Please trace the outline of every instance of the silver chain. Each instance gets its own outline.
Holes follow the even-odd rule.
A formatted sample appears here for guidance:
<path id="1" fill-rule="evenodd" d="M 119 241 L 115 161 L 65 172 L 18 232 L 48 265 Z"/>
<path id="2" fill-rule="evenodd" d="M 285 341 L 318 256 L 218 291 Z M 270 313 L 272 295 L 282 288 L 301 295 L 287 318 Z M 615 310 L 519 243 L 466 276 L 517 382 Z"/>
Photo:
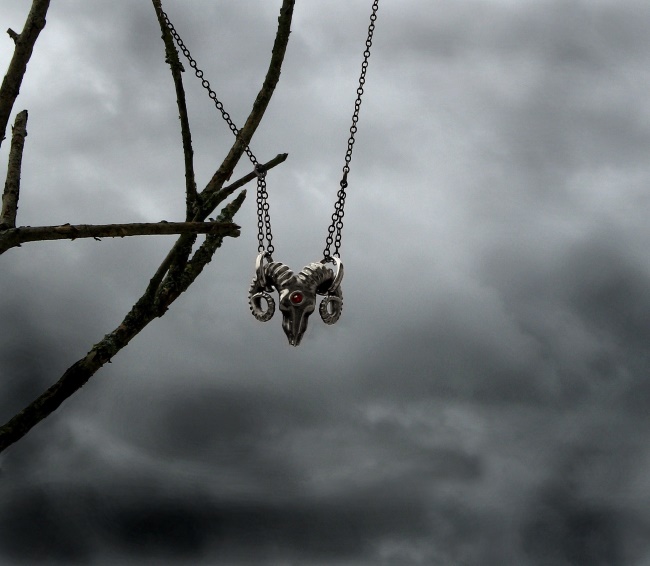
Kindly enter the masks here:
<path id="1" fill-rule="evenodd" d="M 350 170 L 350 166 L 364 88 L 366 74 L 368 66 L 378 8 L 379 0 L 374 0 L 370 20 L 357 92 L 345 157 L 342 177 L 335 204 L 323 254 L 324 261 L 332 261 L 332 256 L 339 257 L 340 253 L 346 192 L 348 186 L 347 177 Z M 266 252 L 270 261 L 274 250 L 267 191 L 266 186 L 266 172 L 247 145 L 244 150 L 254 166 L 257 177 L 258 253 Z M 201 82 L 202 86 L 208 91 L 210 97 L 235 136 L 239 136 L 239 130 L 211 87 L 209 81 L 204 78 L 204 72 L 200 69 L 167 15 L 161 8 L 160 12 L 173 38 Z M 334 253 L 330 251 L 334 244 Z"/>
<path id="2" fill-rule="evenodd" d="M 247 144 L 244 150 L 252 163 L 257 177 L 257 204 L 258 226 L 258 252 L 261 253 L 266 251 L 270 257 L 274 250 L 272 239 L 271 225 L 268 200 L 268 195 L 266 187 L 266 172 L 263 166 L 259 163 Z M 179 48 L 188 61 L 190 66 L 194 70 L 196 77 L 200 79 L 202 85 L 208 92 L 210 98 L 214 101 L 215 105 L 232 132 L 237 138 L 239 130 L 233 121 L 230 115 L 225 109 L 223 104 L 212 89 L 208 80 L 204 78 L 204 72 L 198 66 L 187 47 L 171 22 L 165 11 L 161 7 L 160 11 L 166 25 Z"/>
<path id="3" fill-rule="evenodd" d="M 366 74 L 369 62 L 370 53 L 377 15 L 379 0 L 374 0 L 369 24 L 367 37 L 363 54 L 364 58 L 361 66 L 361 70 L 352 119 L 345 157 L 343 171 L 343 176 L 340 182 L 340 187 L 332 216 L 332 222 L 329 227 L 325 248 L 323 252 L 324 261 L 331 261 L 332 256 L 340 257 L 339 253 L 343 226 L 344 208 L 346 196 L 346 190 L 348 186 L 347 177 L 350 170 L 350 164 L 357 131 L 357 126 L 364 88 Z M 334 253 L 330 253 L 332 244 L 334 244 Z"/>

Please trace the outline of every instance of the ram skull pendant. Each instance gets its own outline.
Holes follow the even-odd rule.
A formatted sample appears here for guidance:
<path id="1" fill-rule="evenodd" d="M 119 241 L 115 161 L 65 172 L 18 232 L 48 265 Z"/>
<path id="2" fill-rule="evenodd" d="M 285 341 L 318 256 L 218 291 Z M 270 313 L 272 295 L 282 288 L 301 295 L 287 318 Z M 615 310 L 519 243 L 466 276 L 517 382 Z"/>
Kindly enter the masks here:
<path id="1" fill-rule="evenodd" d="M 279 308 L 283 316 L 282 326 L 291 346 L 298 346 L 307 328 L 309 316 L 313 313 L 316 307 L 317 295 L 325 296 L 319 307 L 320 316 L 326 324 L 335 324 L 341 315 L 343 300 L 340 285 L 343 275 L 343 266 L 338 258 L 332 258 L 337 268 L 336 273 L 323 263 L 311 263 L 296 274 L 287 266 L 279 262 L 263 263 L 269 254 L 260 253 L 256 262 L 256 274 L 252 282 L 249 293 L 249 302 L 252 314 L 258 320 L 264 322 L 271 319 L 275 311 L 275 301 L 270 294 L 275 288 L 279 294 Z M 264 300 L 266 307 L 261 304 Z"/>

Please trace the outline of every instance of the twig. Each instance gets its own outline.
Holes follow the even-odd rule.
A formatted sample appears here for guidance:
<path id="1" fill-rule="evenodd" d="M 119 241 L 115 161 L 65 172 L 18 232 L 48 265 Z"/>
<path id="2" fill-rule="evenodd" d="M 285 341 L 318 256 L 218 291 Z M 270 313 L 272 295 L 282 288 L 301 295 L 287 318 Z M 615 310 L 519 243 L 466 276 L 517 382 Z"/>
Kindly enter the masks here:
<path id="1" fill-rule="evenodd" d="M 223 240 L 223 236 L 216 234 L 209 234 L 206 238 L 204 242 L 195 253 L 185 269 L 185 274 L 189 282 L 193 282 L 201 272 L 204 267 L 210 262 L 216 250 L 220 247 Z M 217 218 L 217 222 L 232 222 L 233 217 L 239 210 L 245 200 L 246 192 L 242 191 L 233 201 L 224 208 L 222 212 Z"/>
<path id="2" fill-rule="evenodd" d="M 179 59 L 172 35 L 165 22 L 162 12 L 161 0 L 152 0 L 161 29 L 166 53 L 166 61 L 170 66 L 172 77 L 174 82 L 181 125 L 181 130 L 185 169 L 186 187 L 186 217 L 188 221 L 192 219 L 196 211 L 198 195 L 196 185 L 193 161 L 193 151 L 191 133 L 182 78 L 183 66 Z"/>
<path id="3" fill-rule="evenodd" d="M 12 129 L 12 139 L 8 161 L 7 176 L 4 190 L 2 198 L 2 209 L 0 215 L 0 230 L 14 228 L 16 224 L 16 219 L 20 189 L 20 185 L 22 158 L 25 139 L 27 135 L 26 127 L 28 118 L 28 110 L 24 110 L 17 114 L 14 125 Z"/>
<path id="4" fill-rule="evenodd" d="M 7 29 L 7 33 L 14 42 L 16 44 L 19 38 L 19 34 L 14 31 L 13 29 L 9 28 Z"/>
<path id="5" fill-rule="evenodd" d="M 50 0 L 33 0 L 31 9 L 28 15 L 22 32 L 17 36 L 13 30 L 7 31 L 15 43 L 15 49 L 6 74 L 0 87 L 0 146 L 5 138 L 4 136 L 12 109 L 19 92 L 23 77 L 35 43 L 46 22 L 45 18 L 49 7 Z"/>
<path id="6" fill-rule="evenodd" d="M 229 185 L 217 191 L 210 193 L 203 201 L 203 205 L 205 209 L 212 211 L 222 202 L 240 188 L 255 179 L 256 179 L 256 174 L 251 172 Z M 268 162 L 262 165 L 263 169 L 267 171 L 284 162 L 289 155 L 285 153 L 283 154 L 279 154 L 274 158 Z"/>
<path id="7" fill-rule="evenodd" d="M 250 114 L 228 154 L 200 195 L 203 200 L 209 199 L 211 195 L 220 189 L 225 181 L 229 179 L 237 163 L 241 157 L 245 149 L 249 144 L 267 108 L 280 76 L 282 64 L 288 43 L 295 0 L 283 0 L 278 21 L 278 26 L 270 63 L 263 85 L 257 96 Z M 195 217 L 196 220 L 206 218 Z"/>
<path id="8" fill-rule="evenodd" d="M 191 259 L 178 274 L 170 272 L 160 286 L 155 301 L 155 309 L 159 316 L 162 316 L 172 302 L 192 284 L 211 260 L 214 254 L 223 242 L 223 236 L 216 234 L 209 234 Z M 231 222 L 234 216 L 238 211 L 246 198 L 246 191 L 242 191 L 234 200 L 225 207 L 217 218 L 217 222 Z"/>
<path id="9" fill-rule="evenodd" d="M 106 225 L 72 225 L 68 224 L 56 226 L 28 227 L 19 227 L 0 232 L 0 253 L 27 242 L 67 239 L 73 240 L 83 238 L 123 237 L 147 235 L 194 234 L 201 233 L 235 237 L 240 235 L 240 227 L 231 223 L 209 222 L 162 222 L 157 223 L 112 224 Z"/>

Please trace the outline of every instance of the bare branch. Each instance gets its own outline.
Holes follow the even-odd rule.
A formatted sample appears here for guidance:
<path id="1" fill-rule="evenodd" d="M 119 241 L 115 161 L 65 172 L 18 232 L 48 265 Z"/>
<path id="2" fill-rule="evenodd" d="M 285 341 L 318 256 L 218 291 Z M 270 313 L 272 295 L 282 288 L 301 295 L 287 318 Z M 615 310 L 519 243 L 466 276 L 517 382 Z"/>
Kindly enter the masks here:
<path id="1" fill-rule="evenodd" d="M 0 87 L 0 146 L 5 138 L 4 135 L 14 103 L 19 93 L 23 77 L 35 43 L 46 22 L 46 16 L 50 0 L 33 0 L 32 5 L 22 32 L 17 36 L 13 30 L 7 30 L 15 43 L 15 49 L 6 74 Z"/>
<path id="2" fill-rule="evenodd" d="M 161 263 L 151 279 L 143 297 L 147 297 L 152 300 L 155 295 L 159 290 L 162 281 L 172 266 L 185 265 L 189 257 L 193 245 L 196 238 L 192 235 L 181 235 L 172 247 L 165 258 Z"/>
<path id="3" fill-rule="evenodd" d="M 150 282 L 144 294 L 135 304 L 119 326 L 94 346 L 87 355 L 70 367 L 57 382 L 0 428 L 0 452 L 21 438 L 56 409 L 87 382 L 97 371 L 131 341 L 154 318 L 162 316 L 171 303 L 196 279 L 222 242 L 225 234 L 209 234 L 192 259 L 188 261 L 196 235 L 196 230 L 189 234 L 182 234 Z M 202 193 L 210 199 L 194 215 L 193 220 L 202 221 L 213 211 L 215 206 L 235 190 L 254 178 L 253 174 L 248 175 L 222 190 L 223 183 L 228 179 L 259 124 L 279 78 L 281 66 L 289 36 L 294 0 L 283 0 L 271 63 L 264 83 L 245 125 L 228 155 Z M 222 210 L 216 222 L 203 224 L 212 225 L 231 225 L 232 219 L 245 198 L 245 190 Z M 266 165 L 267 169 L 284 161 L 287 155 L 280 155 Z M 25 230 L 14 228 L 0 235 L 0 239 L 8 232 Z M 34 4 L 49 3 L 44 0 L 34 0 Z"/>
<path id="4" fill-rule="evenodd" d="M 164 293 L 159 292 L 157 298 L 146 292 L 135 304 L 118 327 L 93 346 L 88 354 L 68 368 L 59 380 L 25 408 L 0 427 L 0 452 L 17 441 L 53 412 L 68 398 L 83 386 L 103 365 L 107 363 L 153 320 L 163 315 L 168 307 L 187 287 L 183 289 L 167 288 Z M 214 224 L 230 224 L 233 216 L 243 201 L 244 196 L 240 195 L 223 210 Z M 208 235 L 208 238 L 215 238 L 215 251 L 223 240 L 223 236 Z"/>
<path id="5" fill-rule="evenodd" d="M 201 233 L 235 237 L 240 235 L 240 227 L 231 223 L 209 222 L 169 222 L 163 221 L 158 223 L 142 223 L 98 225 L 72 225 L 68 224 L 56 226 L 28 227 L 13 228 L 0 233 L 0 253 L 27 242 L 67 239 L 72 240 L 83 238 L 123 237 L 149 235 L 192 234 Z"/>
<path id="6" fill-rule="evenodd" d="M 0 214 L 0 230 L 15 227 L 20 189 L 20 185 L 22 158 L 25 138 L 27 134 L 26 128 L 28 116 L 27 110 L 24 110 L 17 114 L 12 131 L 12 139 L 8 161 L 7 177 L 2 198 L 2 210 Z"/>
<path id="7" fill-rule="evenodd" d="M 56 383 L 49 388 L 34 401 L 12 418 L 0 428 L 0 452 L 23 437 L 32 428 L 58 408 L 64 401 L 84 385 L 90 377 L 124 347 L 155 317 L 152 313 L 151 306 L 139 301 L 133 307 L 120 325 L 112 332 L 108 334 L 89 351 L 87 355 L 71 366 Z"/>
<path id="8" fill-rule="evenodd" d="M 191 252 L 186 250 L 189 245 L 194 243 L 189 241 L 189 236 L 185 235 L 179 238 L 159 267 L 156 273 L 150 281 L 146 294 L 152 296 L 157 291 L 159 286 L 172 264 L 179 264 L 178 259 L 183 253 L 184 257 L 183 268 L 187 261 Z M 204 202 L 204 208 L 208 211 L 206 215 L 211 213 L 218 205 L 235 191 L 256 178 L 255 173 L 251 172 L 236 181 L 230 185 L 213 194 L 209 201 Z M 263 165 L 265 170 L 269 170 L 284 162 L 289 154 L 280 154 L 273 159 Z M 239 198 L 244 199 L 247 193 L 244 190 Z"/>
<path id="9" fill-rule="evenodd" d="M 220 247 L 223 240 L 223 236 L 216 234 L 211 234 L 206 237 L 204 242 L 195 253 L 185 269 L 185 275 L 189 283 L 193 282 L 198 276 L 206 265 L 210 262 L 216 250 Z M 245 193 L 241 192 L 229 205 L 225 207 L 223 212 L 217 219 L 217 221 L 227 222 L 231 221 L 234 216 L 244 202 Z"/>
<path id="10" fill-rule="evenodd" d="M 238 189 L 256 178 L 255 172 L 251 172 L 229 185 L 217 191 L 210 193 L 207 199 L 204 199 L 203 204 L 204 208 L 211 211 Z M 263 169 L 267 171 L 284 162 L 289 155 L 285 153 L 283 154 L 279 154 L 274 158 L 268 162 L 262 165 Z"/>
<path id="11" fill-rule="evenodd" d="M 194 172 L 192 140 L 186 103 L 186 99 L 181 74 L 184 70 L 178 56 L 178 52 L 175 46 L 173 38 L 165 22 L 162 12 L 161 0 L 152 0 L 161 29 L 166 53 L 166 61 L 170 66 L 172 77 L 174 82 L 181 125 L 182 142 L 184 155 L 186 186 L 186 217 L 188 221 L 192 219 L 196 211 L 198 196 Z"/>
<path id="12" fill-rule="evenodd" d="M 170 272 L 161 284 L 156 297 L 155 307 L 160 317 L 172 302 L 192 284 L 211 260 L 215 252 L 222 245 L 223 236 L 210 233 L 191 259 L 178 274 Z M 217 218 L 217 222 L 230 222 L 245 200 L 246 192 L 242 191 L 232 202 L 225 207 Z"/>
<path id="13" fill-rule="evenodd" d="M 213 193 L 219 190 L 230 177 L 234 169 L 245 149 L 249 144 L 267 108 L 279 79 L 281 73 L 281 69 L 289 38 L 295 0 L 283 0 L 278 21 L 278 26 L 270 63 L 263 85 L 257 96 L 250 114 L 228 154 L 201 194 L 204 200 L 210 198 Z"/>

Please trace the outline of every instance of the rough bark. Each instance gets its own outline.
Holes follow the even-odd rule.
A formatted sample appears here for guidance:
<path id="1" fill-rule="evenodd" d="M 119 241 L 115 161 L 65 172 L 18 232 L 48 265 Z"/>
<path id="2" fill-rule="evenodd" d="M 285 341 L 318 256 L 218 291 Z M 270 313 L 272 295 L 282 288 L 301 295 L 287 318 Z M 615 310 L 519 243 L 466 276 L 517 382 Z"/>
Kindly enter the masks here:
<path id="1" fill-rule="evenodd" d="M 193 163 L 193 148 L 184 88 L 181 74 L 184 70 L 183 66 L 179 59 L 178 54 L 172 35 L 165 23 L 160 0 L 152 0 L 157 15 L 162 34 L 162 38 L 165 45 L 166 61 L 169 64 L 174 84 L 179 112 L 179 117 L 181 124 L 182 146 L 183 146 L 186 182 L 186 220 L 191 220 L 197 210 L 198 202 L 198 196 Z"/>
<path id="2" fill-rule="evenodd" d="M 108 362 L 153 320 L 163 315 L 174 300 L 189 287 L 199 274 L 200 270 L 195 273 L 188 273 L 186 279 L 180 287 L 162 287 L 156 297 L 150 297 L 145 293 L 135 304 L 119 326 L 92 347 L 90 351 L 67 370 L 58 381 L 0 428 L 0 452 L 23 437 L 36 425 L 52 413 L 68 398 L 81 388 L 102 366 Z M 241 196 L 224 209 L 218 219 L 220 223 L 229 223 L 245 199 Z M 222 244 L 224 236 L 210 235 L 214 253 Z"/>
<path id="3" fill-rule="evenodd" d="M 238 161 L 256 130 L 267 107 L 279 78 L 283 59 L 289 37 L 294 4 L 295 0 L 283 0 L 271 62 L 266 77 L 248 118 L 227 155 L 201 194 L 194 196 L 188 184 L 186 188 L 188 197 L 188 222 L 174 226 L 178 230 L 183 225 L 193 224 L 191 232 L 180 236 L 151 279 L 144 293 L 131 309 L 119 326 L 92 347 L 86 355 L 71 366 L 58 381 L 0 428 L 0 452 L 17 441 L 53 412 L 68 398 L 81 388 L 104 364 L 108 362 L 154 319 L 163 315 L 169 307 L 196 279 L 221 245 L 226 234 L 235 235 L 237 228 L 231 221 L 245 199 L 245 190 L 241 192 L 232 202 L 224 207 L 214 222 L 204 222 L 216 207 L 241 187 L 256 177 L 252 172 L 228 186 L 222 186 L 230 177 Z M 37 239 L 78 238 L 83 233 L 90 237 L 127 235 L 125 225 L 97 226 L 67 226 L 5 229 L 6 239 L 22 232 L 23 236 L 42 230 L 51 237 Z M 191 139 L 186 137 L 190 124 L 182 124 L 186 172 L 186 180 L 190 180 L 191 153 L 187 148 L 187 140 L 191 151 Z M 262 166 L 268 170 L 283 162 L 287 156 L 283 153 Z M 192 256 L 197 231 L 209 232 L 205 239 Z M 180 83 L 180 74 L 174 71 L 174 62 L 167 49 L 168 59 L 175 82 Z M 172 223 L 150 224 L 148 229 L 166 230 Z M 34 6 L 50 4 L 44 0 L 34 0 Z M 157 12 L 161 1 L 152 0 Z M 179 108 L 185 102 L 179 101 Z"/>
<path id="4" fill-rule="evenodd" d="M 158 223 L 113 224 L 107 225 L 73 225 L 67 224 L 58 226 L 20 227 L 0 231 L 0 254 L 23 243 L 50 240 L 93 238 L 98 239 L 106 237 L 122 237 L 147 235 L 194 234 L 201 233 L 237 237 L 240 233 L 240 228 L 236 224 L 228 223 L 204 222 L 169 222 L 163 221 Z"/>
<path id="5" fill-rule="evenodd" d="M 280 77 L 282 65 L 288 43 L 295 0 L 283 0 L 278 21 L 278 27 L 268 70 L 263 84 L 253 104 L 252 110 L 229 152 L 221 165 L 205 188 L 201 195 L 205 199 L 209 198 L 211 194 L 219 190 L 230 177 L 235 167 L 252 138 L 267 108 Z"/>
<path id="6" fill-rule="evenodd" d="M 2 209 L 0 215 L 0 231 L 10 228 L 14 228 L 16 224 L 16 219 L 20 189 L 20 183 L 22 163 L 22 158 L 25 140 L 27 133 L 26 128 L 28 116 L 27 110 L 23 110 L 16 117 L 12 132 L 12 138 L 8 161 L 7 176 L 2 198 Z"/>
<path id="7" fill-rule="evenodd" d="M 45 26 L 50 0 L 33 0 L 31 8 L 22 31 L 19 35 L 11 29 L 7 31 L 15 44 L 14 52 L 6 74 L 0 87 L 0 146 L 5 138 L 5 134 L 10 115 L 15 101 L 19 93 L 23 78 L 36 41 L 41 31 Z"/>

